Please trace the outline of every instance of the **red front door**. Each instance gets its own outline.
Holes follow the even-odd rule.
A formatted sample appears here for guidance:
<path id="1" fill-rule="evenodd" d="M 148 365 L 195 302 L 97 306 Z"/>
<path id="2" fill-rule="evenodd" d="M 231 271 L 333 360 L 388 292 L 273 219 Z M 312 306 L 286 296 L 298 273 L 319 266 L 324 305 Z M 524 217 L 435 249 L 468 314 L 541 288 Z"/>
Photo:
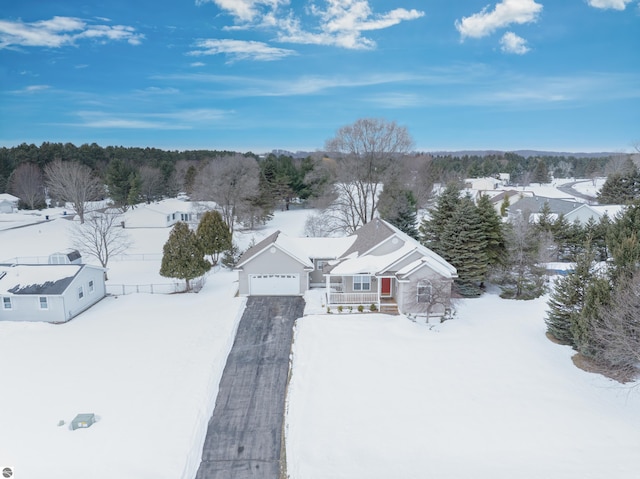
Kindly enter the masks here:
<path id="1" fill-rule="evenodd" d="M 384 296 L 391 296 L 391 278 L 382 278 L 381 281 L 381 295 Z"/>

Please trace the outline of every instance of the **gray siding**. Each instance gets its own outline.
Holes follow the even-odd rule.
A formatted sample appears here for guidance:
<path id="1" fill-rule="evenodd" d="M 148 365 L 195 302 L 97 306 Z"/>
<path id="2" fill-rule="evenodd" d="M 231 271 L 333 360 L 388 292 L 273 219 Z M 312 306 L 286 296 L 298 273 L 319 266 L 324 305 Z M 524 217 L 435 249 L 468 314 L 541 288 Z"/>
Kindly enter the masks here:
<path id="1" fill-rule="evenodd" d="M 429 267 L 425 266 L 414 273 L 410 278 L 410 282 L 406 282 L 398 283 L 398 289 L 396 297 L 399 311 L 405 314 L 409 313 L 414 314 L 427 314 L 428 304 L 417 302 L 417 285 L 420 280 L 425 279 L 431 281 L 435 289 L 439 289 L 441 284 L 447 289 L 449 293 L 446 300 L 446 305 L 437 304 L 432 306 L 430 313 L 431 316 L 440 316 L 444 314 L 445 310 L 449 305 L 450 299 L 451 280 L 446 279 L 433 271 Z"/>
<path id="2" fill-rule="evenodd" d="M 268 248 L 260 254 L 254 257 L 243 266 L 239 273 L 239 295 L 249 295 L 249 274 L 284 274 L 291 273 L 300 275 L 300 291 L 303 292 L 308 288 L 308 272 L 304 270 L 304 266 L 301 263 L 279 249 L 273 246 L 275 250 L 274 254 L 270 252 L 271 248 Z"/>
<path id="3" fill-rule="evenodd" d="M 370 254 L 377 256 L 385 255 L 397 250 L 404 246 L 405 242 L 398 238 L 394 236 L 394 237 L 387 240 L 382 244 L 377 246 L 371 250 Z M 398 239 L 396 243 L 393 243 L 394 239 Z"/>

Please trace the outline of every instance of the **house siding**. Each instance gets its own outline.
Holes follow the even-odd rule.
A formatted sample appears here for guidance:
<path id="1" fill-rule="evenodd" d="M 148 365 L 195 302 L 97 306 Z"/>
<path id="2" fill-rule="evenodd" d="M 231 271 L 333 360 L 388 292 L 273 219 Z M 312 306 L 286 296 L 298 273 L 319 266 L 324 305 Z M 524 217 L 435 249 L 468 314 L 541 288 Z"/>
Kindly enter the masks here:
<path id="1" fill-rule="evenodd" d="M 0 309 L 0 320 L 50 322 L 64 322 L 69 320 L 81 313 L 102 299 L 106 295 L 103 269 L 86 265 L 77 274 L 63 293 L 58 295 L 36 294 L 10 294 L 12 306 L 10 310 Z M 40 309 L 40 297 L 47 297 L 47 309 Z M 82 301 L 77 298 L 77 290 L 81 285 L 84 289 L 84 295 Z M 89 283 L 92 279 L 94 283 L 94 291 L 89 293 Z"/>
<path id="2" fill-rule="evenodd" d="M 426 266 L 412 274 L 410 283 L 404 282 L 398 283 L 398 289 L 396 297 L 399 311 L 403 313 L 420 314 L 427 314 L 428 304 L 422 303 L 417 303 L 417 293 L 416 289 L 417 285 L 420 280 L 430 280 L 434 285 L 437 283 L 448 283 L 450 289 L 452 281 L 444 278 Z M 449 305 L 434 304 L 429 314 L 432 316 L 440 316 L 444 314 Z M 446 303 L 451 301 L 449 296 Z"/>
<path id="3" fill-rule="evenodd" d="M 278 248 L 274 246 L 268 248 L 260 254 L 254 257 L 244 265 L 239 273 L 239 295 L 249 295 L 249 275 L 256 274 L 300 274 L 300 289 L 301 293 L 308 289 L 308 272 L 304 270 L 304 266 L 299 262 Z M 275 252 L 271 254 L 270 249 L 275 247 Z"/>
<path id="4" fill-rule="evenodd" d="M 393 252 L 404 246 L 405 242 L 397 237 L 394 237 L 373 248 L 368 254 L 376 256 L 380 256 L 388 254 Z M 393 243 L 394 239 L 398 239 L 396 243 Z"/>

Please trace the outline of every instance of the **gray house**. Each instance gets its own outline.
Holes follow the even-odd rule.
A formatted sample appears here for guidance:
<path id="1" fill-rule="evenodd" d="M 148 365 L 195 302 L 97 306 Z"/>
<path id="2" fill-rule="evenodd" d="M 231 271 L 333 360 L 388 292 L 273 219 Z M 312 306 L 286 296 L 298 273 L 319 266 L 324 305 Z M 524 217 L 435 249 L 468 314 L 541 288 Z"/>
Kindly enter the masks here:
<path id="1" fill-rule="evenodd" d="M 0 320 L 29 321 L 41 321 L 55 323 L 66 322 L 84 311 L 105 297 L 106 293 L 103 268 L 83 264 L 0 264 Z"/>
<path id="2" fill-rule="evenodd" d="M 239 274 L 239 294 L 244 295 L 301 295 L 312 286 L 324 288 L 327 306 L 374 306 L 381 311 L 440 315 L 445 313 L 449 306 L 452 282 L 457 276 L 455 268 L 438 255 L 388 223 L 380 219 L 375 219 L 347 238 L 290 238 L 277 231 L 243 254 L 237 267 Z"/>

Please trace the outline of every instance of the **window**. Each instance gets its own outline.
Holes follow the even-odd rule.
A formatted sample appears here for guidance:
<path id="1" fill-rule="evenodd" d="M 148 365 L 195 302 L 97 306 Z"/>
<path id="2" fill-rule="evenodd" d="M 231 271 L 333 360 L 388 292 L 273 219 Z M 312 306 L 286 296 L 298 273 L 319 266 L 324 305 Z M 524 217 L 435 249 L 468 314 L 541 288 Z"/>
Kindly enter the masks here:
<path id="1" fill-rule="evenodd" d="M 353 291 L 369 291 L 371 288 L 371 280 L 370 276 L 366 275 L 353 276 Z"/>
<path id="2" fill-rule="evenodd" d="M 44 297 L 39 297 L 39 301 L 40 309 L 44 309 L 44 310 L 48 309 L 48 298 L 43 296 Z"/>
<path id="3" fill-rule="evenodd" d="M 417 285 L 417 303 L 430 303 L 432 295 L 432 286 L 430 282 L 426 280 L 420 280 Z"/>
<path id="4" fill-rule="evenodd" d="M 327 261 L 325 260 L 317 260 L 316 263 L 316 270 L 321 271 L 323 270 L 325 264 L 327 264 Z"/>
<path id="5" fill-rule="evenodd" d="M 92 280 L 90 280 L 88 284 L 89 293 L 93 293 L 94 291 L 94 281 Z"/>
<path id="6" fill-rule="evenodd" d="M 82 299 L 84 296 L 84 290 L 82 286 L 81 286 L 79 287 L 78 288 L 78 299 Z"/>
<path id="7" fill-rule="evenodd" d="M 3 297 L 3 309 L 8 310 L 12 309 L 12 305 L 11 298 L 9 297 Z"/>

